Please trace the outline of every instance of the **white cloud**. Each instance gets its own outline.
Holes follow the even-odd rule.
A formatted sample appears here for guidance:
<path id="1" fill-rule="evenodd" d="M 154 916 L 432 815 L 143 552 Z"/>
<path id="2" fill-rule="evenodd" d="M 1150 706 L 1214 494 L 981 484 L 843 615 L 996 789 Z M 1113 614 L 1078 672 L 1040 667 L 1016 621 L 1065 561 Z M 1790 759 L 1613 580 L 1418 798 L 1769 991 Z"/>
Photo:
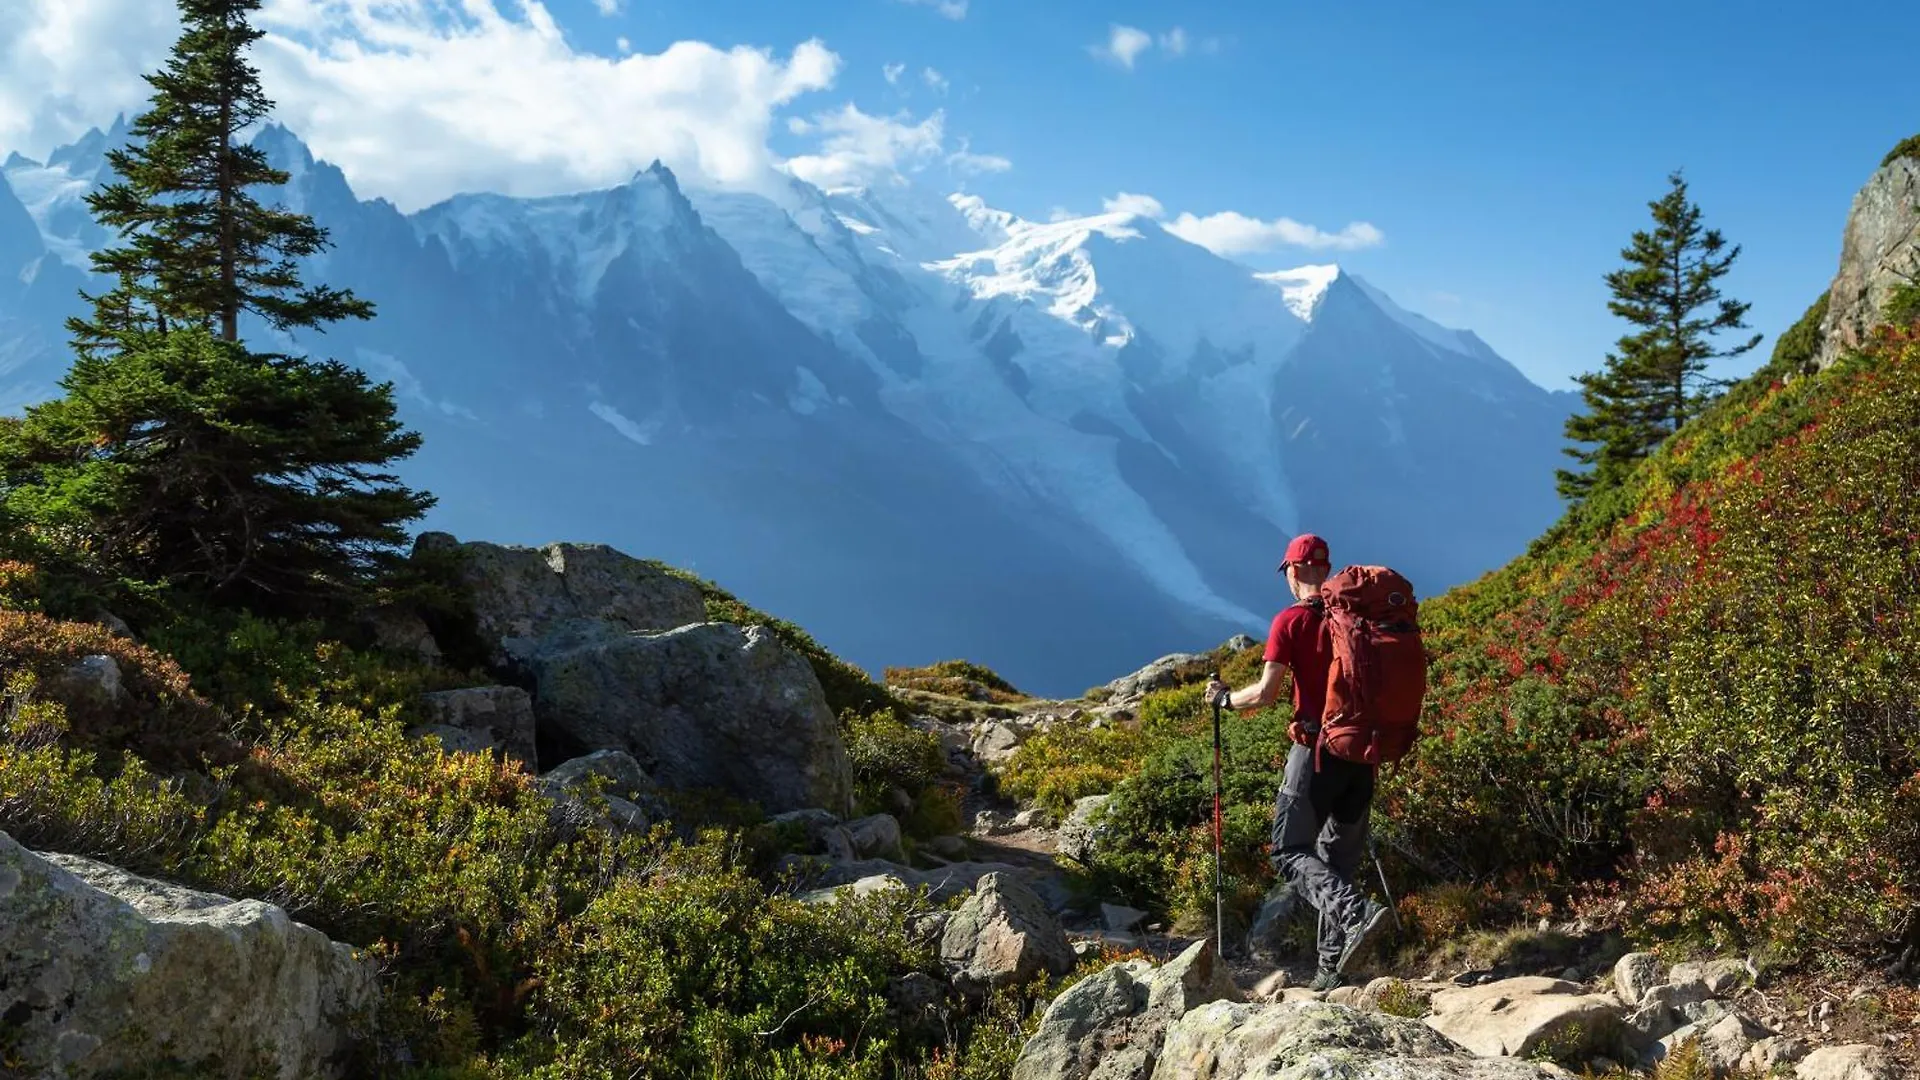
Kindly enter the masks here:
<path id="1" fill-rule="evenodd" d="M 1207 37 L 1195 41 L 1183 27 L 1176 26 L 1156 36 L 1138 28 L 1119 24 L 1111 24 L 1107 42 L 1087 47 L 1094 56 L 1132 70 L 1141 56 L 1157 46 L 1160 51 L 1173 58 L 1179 58 L 1194 50 L 1211 54 L 1219 51 L 1222 42 L 1216 37 Z"/>
<path id="2" fill-rule="evenodd" d="M 794 175 L 824 189 L 866 185 L 921 169 L 940 156 L 944 140 L 944 114 L 937 110 L 919 123 L 910 123 L 906 116 L 884 117 L 868 115 L 849 103 L 837 110 L 816 115 L 812 121 L 789 127 L 798 134 L 820 134 L 824 138 L 818 152 L 789 159 L 786 166 Z"/>
<path id="3" fill-rule="evenodd" d="M 929 88 L 943 95 L 947 92 L 950 81 L 937 70 L 931 67 L 925 67 L 922 72 L 922 80 Z"/>
<path id="4" fill-rule="evenodd" d="M 1090 46 L 1089 50 L 1095 55 L 1112 61 L 1130 70 L 1133 68 L 1136 58 L 1153 44 L 1153 37 L 1141 29 L 1113 23 L 1107 42 L 1101 45 Z"/>
<path id="5" fill-rule="evenodd" d="M 1321 249 L 1354 250 L 1376 246 L 1384 242 L 1384 233 L 1368 222 L 1355 222 L 1333 234 L 1285 217 L 1265 221 L 1230 210 L 1201 217 L 1185 211 L 1163 226 L 1171 233 L 1223 256 L 1241 255 L 1287 246 Z M 1165 217 L 1165 206 L 1153 196 L 1122 191 L 1101 201 L 1107 213 L 1131 213 L 1162 221 Z"/>
<path id="6" fill-rule="evenodd" d="M 1384 242 L 1384 233 L 1366 221 L 1351 223 L 1337 232 L 1331 233 L 1286 217 L 1265 221 L 1230 210 L 1203 217 L 1184 212 L 1165 226 L 1172 233 L 1224 256 L 1252 253 L 1284 246 L 1294 246 L 1315 249 L 1354 250 L 1376 246 Z"/>
<path id="7" fill-rule="evenodd" d="M 1080 216 L 1068 208 L 1061 206 L 1056 206 L 1050 209 L 1048 216 L 1049 222 L 1061 222 Z"/>
<path id="8" fill-rule="evenodd" d="M 916 6 L 930 7 L 946 18 L 957 21 L 965 18 L 969 8 L 969 0 L 901 0 L 901 2 Z"/>
<path id="9" fill-rule="evenodd" d="M 776 113 L 798 97 L 831 87 L 841 60 L 817 40 L 800 43 L 784 59 L 765 49 L 678 42 L 659 53 L 610 58 L 576 51 L 539 0 L 469 0 L 268 0 L 254 21 L 267 33 L 252 55 L 280 119 L 346 172 L 357 191 L 413 209 L 466 189 L 537 195 L 617 184 L 657 157 L 691 180 L 746 184 L 765 179 L 778 164 L 766 143 Z M 38 155 L 122 111 L 138 112 L 148 96 L 141 74 L 157 67 L 178 31 L 173 5 L 142 0 L 7 0 L 0 6 L 0 146 Z"/>
<path id="10" fill-rule="evenodd" d="M 883 66 L 883 75 L 888 83 L 897 85 L 906 68 L 905 63 L 888 63 Z"/>
<path id="11" fill-rule="evenodd" d="M 1103 200 L 1103 209 L 1110 213 L 1126 213 L 1137 214 L 1156 219 L 1164 215 L 1164 206 L 1152 196 L 1120 192 L 1113 197 Z"/>
<path id="12" fill-rule="evenodd" d="M 621 36 L 616 39 L 616 46 L 619 52 L 624 55 L 632 52 L 632 46 L 630 41 L 626 36 Z"/>
<path id="13" fill-rule="evenodd" d="M 1000 155 L 974 153 L 970 149 L 969 140 L 962 138 L 960 142 L 960 148 L 946 158 L 947 163 L 954 172 L 962 176 L 968 176 L 1009 171 L 1012 167 L 1011 160 Z"/>
<path id="14" fill-rule="evenodd" d="M 609 17 L 619 14 L 623 0 L 594 0 L 594 5 L 601 15 Z"/>
<path id="15" fill-rule="evenodd" d="M 17 149 L 37 158 L 95 125 L 104 127 L 118 111 L 137 112 L 150 90 L 141 75 L 159 66 L 179 29 L 175 5 L 144 0 L 6 0 L 0 3 L 0 150 Z"/>

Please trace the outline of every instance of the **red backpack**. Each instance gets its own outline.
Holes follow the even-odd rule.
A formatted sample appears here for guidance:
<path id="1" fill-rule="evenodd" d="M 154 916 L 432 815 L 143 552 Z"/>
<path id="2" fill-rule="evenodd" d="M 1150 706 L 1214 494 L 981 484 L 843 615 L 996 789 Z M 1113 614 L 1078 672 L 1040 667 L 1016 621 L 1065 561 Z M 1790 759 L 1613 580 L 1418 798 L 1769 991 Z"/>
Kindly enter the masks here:
<path id="1" fill-rule="evenodd" d="M 1397 572 L 1381 566 L 1349 566 L 1329 577 L 1319 591 L 1333 652 L 1319 748 L 1343 759 L 1373 765 L 1400 760 L 1412 749 L 1417 737 L 1427 679 L 1426 658 L 1418 624 L 1418 605 L 1411 583 Z"/>

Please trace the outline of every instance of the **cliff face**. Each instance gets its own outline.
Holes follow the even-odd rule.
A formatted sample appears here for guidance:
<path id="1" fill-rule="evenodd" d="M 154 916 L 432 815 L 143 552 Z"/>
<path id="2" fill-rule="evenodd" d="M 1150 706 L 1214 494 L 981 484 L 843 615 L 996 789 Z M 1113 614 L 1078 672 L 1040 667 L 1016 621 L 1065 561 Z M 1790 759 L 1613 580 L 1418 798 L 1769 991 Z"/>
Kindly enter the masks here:
<path id="1" fill-rule="evenodd" d="M 1818 365 L 1823 368 L 1869 341 L 1872 330 L 1884 320 L 1887 306 L 1897 288 L 1920 281 L 1920 147 L 1909 153 L 1894 157 L 1875 172 L 1853 201 L 1844 236 L 1840 266 L 1830 289 L 1828 311 L 1822 323 Z"/>

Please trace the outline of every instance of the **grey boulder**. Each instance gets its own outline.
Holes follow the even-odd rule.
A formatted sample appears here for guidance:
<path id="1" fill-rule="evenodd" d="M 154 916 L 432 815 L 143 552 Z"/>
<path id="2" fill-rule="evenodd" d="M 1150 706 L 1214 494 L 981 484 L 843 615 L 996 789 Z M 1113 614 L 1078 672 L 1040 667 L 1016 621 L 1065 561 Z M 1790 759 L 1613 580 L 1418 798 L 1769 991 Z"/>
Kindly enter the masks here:
<path id="1" fill-rule="evenodd" d="M 1202 940 L 1160 968 L 1140 959 L 1113 965 L 1075 984 L 1050 1004 L 1036 1032 L 1024 1046 L 1012 1072 L 1012 1080 L 1148 1080 L 1168 1028 L 1193 1008 L 1211 1001 L 1242 999 L 1224 965 L 1217 963 L 1210 943 Z"/>
<path id="2" fill-rule="evenodd" d="M 470 753 L 493 752 L 502 759 L 518 761 L 531 770 L 536 767 L 535 742 L 535 717 L 531 697 L 521 688 L 509 686 L 483 686 L 428 693 L 421 696 L 421 710 L 424 723 L 408 730 L 409 736 L 436 735 L 448 751 Z"/>
<path id="3" fill-rule="evenodd" d="M 1215 1001 L 1188 1012 L 1168 1031 L 1151 1080 L 1318 1080 L 1335 1077 L 1356 1080 L 1545 1080 L 1567 1076 L 1563 1071 L 1511 1057 L 1478 1057 L 1420 1022 L 1381 1013 L 1368 1013 L 1326 1002 L 1294 1001 L 1257 1005 Z"/>
<path id="4" fill-rule="evenodd" d="M 953 974 L 956 987 L 964 989 L 998 988 L 1025 982 L 1042 973 L 1061 976 L 1073 970 L 1076 960 L 1063 930 L 1033 890 L 1012 874 L 996 872 L 981 876 L 974 892 L 952 915 L 943 932 L 939 948 L 940 959 Z"/>
<path id="5" fill-rule="evenodd" d="M 268 904 L 207 894 L 136 876 L 104 864 L 70 856 L 36 854 L 0 832 L 0 1014 L 8 1019 L 9 1054 L 33 1076 L 74 1080 L 169 1063 L 191 1071 L 182 1075 L 237 1080 L 264 1075 L 286 1080 L 342 1076 L 356 1026 L 370 1016 L 377 996 L 376 969 L 352 950 Z"/>
<path id="6" fill-rule="evenodd" d="M 1885 311 L 1895 289 L 1911 282 L 1920 267 L 1920 159 L 1901 156 L 1878 169 L 1854 198 L 1844 234 L 1840 266 L 1830 286 L 1828 310 L 1821 326 L 1822 342 L 1818 362 L 1822 368 L 1871 340 L 1873 329 L 1885 321 Z"/>
<path id="7" fill-rule="evenodd" d="M 851 806 L 852 772 L 846 750 L 815 673 L 804 658 L 785 648 L 769 628 L 710 623 L 685 626 L 662 633 L 591 633 L 562 635 L 545 640 L 532 662 L 537 689 L 535 706 L 539 721 L 582 747 L 626 750 L 662 785 L 677 789 L 711 789 L 757 803 L 767 813 L 818 806 L 843 815 Z"/>
<path id="8" fill-rule="evenodd" d="M 705 603 L 698 585 L 605 545 L 557 543 L 537 548 L 459 541 L 447 533 L 423 533 L 415 543 L 415 555 L 452 554 L 480 633 L 496 665 L 507 666 L 526 661 L 542 639 L 562 627 L 590 624 L 613 630 L 659 631 L 706 621 Z"/>

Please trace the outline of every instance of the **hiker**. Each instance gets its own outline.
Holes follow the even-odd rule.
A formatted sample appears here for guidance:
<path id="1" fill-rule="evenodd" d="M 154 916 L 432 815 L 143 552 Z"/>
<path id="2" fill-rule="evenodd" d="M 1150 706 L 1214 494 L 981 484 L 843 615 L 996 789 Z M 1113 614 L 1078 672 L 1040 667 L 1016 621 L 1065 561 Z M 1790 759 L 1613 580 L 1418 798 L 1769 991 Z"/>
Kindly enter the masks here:
<path id="1" fill-rule="evenodd" d="M 1348 963 L 1389 915 L 1388 909 L 1358 892 L 1354 877 L 1365 852 L 1375 783 L 1375 767 L 1318 751 L 1321 720 L 1334 653 L 1319 593 L 1330 573 L 1329 548 L 1322 538 L 1310 533 L 1293 538 L 1279 567 L 1296 601 L 1275 616 L 1265 645 L 1263 674 L 1257 684 L 1235 691 L 1215 679 L 1207 683 L 1207 700 L 1225 709 L 1253 711 L 1277 700 L 1286 670 L 1292 671 L 1294 717 L 1287 731 L 1292 742 L 1276 804 L 1270 856 L 1281 878 L 1320 912 L 1317 973 L 1310 986 L 1317 991 L 1339 986 Z M 1273 914 L 1263 911 L 1262 923 L 1270 922 Z"/>

